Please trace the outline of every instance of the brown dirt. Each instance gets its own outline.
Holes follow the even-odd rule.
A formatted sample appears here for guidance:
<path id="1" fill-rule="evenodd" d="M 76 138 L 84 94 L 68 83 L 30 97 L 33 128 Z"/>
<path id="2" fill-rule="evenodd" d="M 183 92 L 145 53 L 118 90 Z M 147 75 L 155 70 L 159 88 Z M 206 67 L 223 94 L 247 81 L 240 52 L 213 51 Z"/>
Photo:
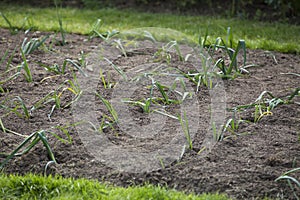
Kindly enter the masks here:
<path id="1" fill-rule="evenodd" d="M 50 134 L 46 135 L 57 160 L 58 164 L 49 166 L 47 173 L 59 174 L 65 177 L 80 177 L 96 179 L 118 185 L 125 186 L 147 183 L 158 184 L 184 191 L 197 193 L 210 192 L 218 192 L 225 193 L 236 199 L 250 199 L 267 197 L 283 199 L 294 199 L 293 193 L 285 181 L 273 181 L 284 172 L 300 166 L 299 162 L 300 132 L 300 117 L 299 96 L 294 98 L 294 102 L 286 105 L 280 105 L 272 111 L 273 115 L 264 116 L 258 123 L 242 123 L 235 134 L 225 133 L 228 137 L 214 145 L 212 150 L 203 156 L 197 153 L 201 148 L 201 136 L 206 131 L 209 121 L 207 107 L 210 101 L 207 89 L 201 88 L 200 92 L 196 94 L 200 104 L 199 116 L 201 117 L 200 127 L 193 140 L 193 149 L 186 151 L 179 161 L 156 170 L 145 172 L 129 172 L 119 171 L 98 160 L 87 148 L 80 136 L 79 129 L 72 127 L 67 128 L 72 138 L 72 143 L 62 143 Z M 53 40 L 47 40 L 46 46 L 53 42 L 52 50 L 43 47 L 26 57 L 32 71 L 33 82 L 28 83 L 22 75 L 0 86 L 6 91 L 0 93 L 1 104 L 13 107 L 12 99 L 16 96 L 20 96 L 29 108 L 36 102 L 61 85 L 66 88 L 65 80 L 73 80 L 72 70 L 68 69 L 65 75 L 54 76 L 55 74 L 46 70 L 37 63 L 41 62 L 48 65 L 56 64 L 61 65 L 66 58 L 79 60 L 82 51 L 88 53 L 94 51 L 101 42 L 97 37 L 89 41 L 87 36 L 71 34 L 67 35 L 68 44 L 61 46 L 55 42 L 58 37 L 52 33 L 35 33 L 11 35 L 8 30 L 0 29 L 1 35 L 0 42 L 1 56 L 7 49 L 10 55 L 15 47 L 18 47 L 12 61 L 12 66 L 16 66 L 22 63 L 19 49 L 24 37 L 39 37 L 43 35 L 50 34 Z M 300 73 L 300 55 L 285 54 L 260 50 L 247 50 L 247 62 L 258 65 L 248 69 L 250 73 L 239 77 L 233 80 L 223 80 L 227 97 L 226 102 L 227 108 L 252 103 L 264 91 L 270 91 L 274 96 L 282 98 L 290 94 L 296 88 L 300 86 L 300 80 L 298 76 L 283 73 Z M 75 123 L 71 106 L 61 109 L 55 109 L 50 120 L 47 116 L 55 103 L 51 102 L 32 112 L 29 120 L 12 113 L 8 113 L 3 107 L 0 111 L 3 124 L 7 129 L 26 135 L 38 130 L 47 130 L 57 125 L 64 126 Z M 4 168 L 4 173 L 43 173 L 45 167 L 49 160 L 48 153 L 40 143 L 25 155 L 12 159 Z M 171 131 L 175 123 L 170 120 L 161 139 L 155 137 L 145 141 L 134 140 L 116 127 L 112 129 L 108 129 L 103 132 L 110 141 L 117 145 L 124 146 L 128 145 L 138 148 L 159 148 L 168 137 L 167 133 Z M 151 49 L 140 49 L 138 53 L 130 55 L 126 59 L 121 56 L 115 58 L 114 63 L 120 67 L 137 66 L 153 58 Z M 0 148 L 2 152 L 10 153 L 24 138 L 11 133 L 4 133 L 1 128 Z M 146 114 L 139 108 L 132 106 L 129 110 L 139 124 L 150 124 L 149 120 Z M 66 90 L 61 97 L 61 102 L 64 107 L 75 96 Z M 188 71 L 189 66 L 181 63 L 173 57 L 171 62 L 172 66 Z M 100 80 L 98 92 L 106 98 L 111 98 L 111 91 L 105 90 Z M 239 113 L 243 119 L 253 120 L 252 109 Z M 107 111 L 105 107 L 98 101 L 97 113 L 101 119 Z M 118 82 L 117 76 L 111 71 L 112 82 Z M 61 131 L 52 128 L 51 130 L 66 138 Z M 1 74 L 6 70 L 6 61 L 1 66 Z M 174 105 L 167 108 L 171 112 L 179 108 Z M 143 89 L 137 96 L 142 97 Z M 231 112 L 227 112 L 227 117 L 231 116 Z M 299 178 L 299 173 L 294 175 Z M 3 155 L 0 160 L 4 159 Z"/>

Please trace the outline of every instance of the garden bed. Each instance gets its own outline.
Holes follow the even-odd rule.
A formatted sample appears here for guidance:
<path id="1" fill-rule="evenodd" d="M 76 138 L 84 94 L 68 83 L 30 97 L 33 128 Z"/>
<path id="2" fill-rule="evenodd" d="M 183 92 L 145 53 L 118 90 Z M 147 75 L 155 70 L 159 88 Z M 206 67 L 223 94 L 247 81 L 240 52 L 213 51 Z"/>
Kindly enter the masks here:
<path id="1" fill-rule="evenodd" d="M 13 35 L 6 29 L 0 29 L 1 35 L 1 56 L 8 50 L 8 55 L 12 55 L 16 47 L 15 55 L 11 58 L 11 68 L 19 65 L 23 62 L 19 49 L 25 37 L 40 37 L 50 34 L 44 46 L 26 56 L 31 71 L 33 82 L 26 81 L 26 76 L 21 75 L 2 84 L 1 101 L 2 105 L 13 107 L 19 105 L 17 112 L 9 111 L 5 108 L 1 109 L 1 119 L 4 127 L 25 136 L 40 130 L 47 130 L 47 138 L 58 164 L 47 164 L 50 159 L 46 150 L 42 143 L 36 146 L 26 155 L 14 157 L 5 167 L 3 172 L 23 174 L 30 172 L 43 174 L 46 166 L 46 173 L 59 174 L 65 177 L 75 177 L 92 178 L 122 186 L 148 183 L 161 185 L 189 192 L 201 193 L 206 192 L 218 192 L 225 193 L 236 199 L 247 199 L 267 196 L 272 198 L 293 199 L 294 195 L 287 183 L 283 180 L 274 182 L 282 173 L 299 166 L 300 128 L 299 118 L 300 114 L 299 101 L 299 95 L 293 98 L 291 103 L 279 105 L 261 118 L 255 120 L 254 112 L 252 108 L 237 113 L 237 118 L 249 121 L 241 123 L 237 130 L 224 132 L 223 139 L 215 144 L 207 151 L 202 149 L 203 138 L 210 126 L 209 106 L 212 100 L 206 87 L 201 87 L 194 95 L 198 103 L 199 113 L 199 126 L 193 138 L 192 149 L 187 148 L 178 160 L 164 163 L 156 169 L 139 172 L 127 170 L 119 170 L 103 161 L 93 154 L 75 125 L 74 114 L 74 109 L 71 102 L 76 98 L 76 92 L 69 81 L 75 82 L 73 73 L 80 77 L 80 71 L 70 69 L 75 66 L 70 62 L 64 75 L 53 71 L 45 70 L 45 66 L 62 66 L 67 58 L 79 64 L 82 60 L 89 58 L 89 53 L 98 51 L 99 45 L 104 42 L 98 38 L 89 39 L 86 35 L 66 34 L 67 44 L 62 46 L 54 33 L 35 32 L 27 34 L 21 33 Z M 246 69 L 250 73 L 243 74 L 233 80 L 227 78 L 222 81 L 226 95 L 226 119 L 232 118 L 232 112 L 228 109 L 252 103 L 265 91 L 271 92 L 273 96 L 286 100 L 300 84 L 300 59 L 298 55 L 247 49 L 247 63 L 257 65 Z M 110 127 L 103 129 L 103 133 L 110 142 L 121 148 L 146 148 L 148 152 L 159 148 L 172 139 L 173 127 L 180 122 L 169 119 L 161 135 L 143 141 L 137 140 L 126 134 L 114 124 Z M 146 45 L 135 53 L 128 53 L 127 58 L 121 53 L 109 61 L 125 71 L 142 65 L 160 62 L 168 67 L 168 60 L 163 57 L 159 60 L 154 55 L 159 50 L 154 47 L 148 49 Z M 1 152 L 9 153 L 25 139 L 21 136 L 2 129 L 1 133 L 0 146 Z M 130 112 L 138 124 L 143 125 L 150 124 L 146 113 L 140 106 L 130 106 Z M 106 79 L 106 83 L 110 82 L 113 88 L 118 82 L 122 83 L 116 70 L 112 66 L 111 71 L 103 71 Z M 104 117 L 110 114 L 101 100 L 97 99 L 95 104 L 99 125 Z M 108 100 L 112 99 L 114 93 L 99 79 L 98 94 Z M 173 55 L 170 59 L 171 66 L 187 73 L 190 69 L 189 64 L 184 64 Z M 21 97 L 26 106 L 31 109 L 33 105 L 42 105 L 38 108 L 31 111 L 29 118 L 22 114 L 21 104 L 14 100 L 17 96 Z M 36 104 L 42 99 L 52 91 L 59 93 L 60 108 L 53 109 L 56 101 L 50 98 L 41 104 Z M 10 61 L 8 56 L 1 65 L 1 74 L 12 75 L 13 71 L 5 74 L 7 67 L 6 63 Z M 50 131 L 69 141 L 71 143 L 63 143 L 50 133 Z M 169 113 L 176 112 L 177 104 L 167 107 Z M 137 97 L 142 98 L 147 91 L 141 90 Z M 85 70 L 89 70 L 87 62 Z M 221 51 L 215 57 L 221 56 Z M 109 73 L 111 80 L 107 80 Z M 0 161 L 4 160 L 3 154 Z"/>

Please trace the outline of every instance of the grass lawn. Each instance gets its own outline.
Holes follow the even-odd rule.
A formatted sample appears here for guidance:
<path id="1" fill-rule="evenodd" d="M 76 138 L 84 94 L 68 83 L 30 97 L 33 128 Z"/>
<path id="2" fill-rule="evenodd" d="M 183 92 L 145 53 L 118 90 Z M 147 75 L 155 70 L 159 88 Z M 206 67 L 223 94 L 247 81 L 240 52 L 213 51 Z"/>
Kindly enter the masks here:
<path id="1" fill-rule="evenodd" d="M 50 176 L 46 177 L 42 177 L 30 174 L 24 176 L 2 175 L 0 173 L 0 199 L 53 199 L 60 200 L 67 199 L 65 200 L 74 199 L 85 199 L 120 200 L 124 199 L 137 200 L 147 199 L 160 200 L 228 200 L 226 196 L 218 194 L 203 194 L 199 196 L 191 194 L 188 195 L 174 190 L 168 190 L 162 187 L 156 187 L 149 185 L 141 187 L 131 187 L 127 188 L 115 187 L 104 184 L 101 184 L 95 181 L 90 181 L 83 179 L 79 179 L 75 180 L 71 178 L 53 177 Z"/>
<path id="2" fill-rule="evenodd" d="M 258 48 L 262 49 L 293 53 L 300 53 L 300 46 L 298 42 L 300 39 L 300 26 L 277 23 L 270 23 L 244 20 L 220 18 L 216 18 L 205 16 L 182 16 L 167 14 L 160 14 L 142 13 L 131 10 L 125 10 L 107 9 L 95 10 L 68 8 L 57 9 L 53 8 L 37 8 L 14 6 L 1 5 L 1 11 L 11 23 L 13 27 L 28 29 L 33 28 L 43 31 L 59 31 L 58 14 L 62 17 L 63 28 L 68 32 L 87 34 L 90 32 L 92 26 L 97 19 L 101 19 L 103 24 L 102 31 L 112 30 L 116 30 L 120 31 L 143 27 L 159 27 L 175 29 L 188 35 L 196 40 L 201 36 L 203 37 L 208 29 L 209 41 L 214 42 L 217 37 L 227 38 L 227 27 L 231 27 L 231 31 L 233 34 L 233 41 L 238 41 L 240 38 L 246 40 L 248 48 L 254 49 Z M 9 27 L 8 23 L 0 16 L 0 27 Z"/>

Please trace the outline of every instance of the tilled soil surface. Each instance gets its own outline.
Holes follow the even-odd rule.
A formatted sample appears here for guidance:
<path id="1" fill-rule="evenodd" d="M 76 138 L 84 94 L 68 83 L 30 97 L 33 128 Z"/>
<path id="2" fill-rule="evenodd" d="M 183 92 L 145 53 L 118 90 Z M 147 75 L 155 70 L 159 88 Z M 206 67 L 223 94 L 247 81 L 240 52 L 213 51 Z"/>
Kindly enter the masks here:
<path id="1" fill-rule="evenodd" d="M 199 125 L 193 138 L 193 148 L 182 152 L 177 161 L 161 162 L 161 166 L 152 170 L 138 171 L 123 170 L 110 165 L 107 157 L 102 162 L 86 143 L 81 131 L 75 125 L 73 102 L 75 94 L 70 88 L 70 80 L 74 82 L 74 72 L 79 79 L 81 75 L 79 71 L 72 69 L 74 65 L 68 63 L 65 74 L 61 75 L 45 69 L 45 66 L 51 66 L 55 68 L 55 64 L 61 67 L 66 59 L 74 60 L 80 62 L 85 54 L 86 63 L 89 53 L 96 51 L 102 41 L 96 38 L 90 39 L 86 36 L 71 34 L 66 35 L 67 44 L 62 47 L 59 37 L 53 33 L 34 32 L 26 34 L 20 33 L 12 36 L 8 30 L 0 29 L 0 47 L 1 57 L 8 51 L 8 55 L 1 63 L 1 91 L 0 95 L 1 105 L 0 111 L 2 123 L 5 128 L 18 133 L 24 136 L 0 129 L 0 144 L 1 154 L 0 161 L 4 160 L 5 154 L 9 153 L 29 135 L 35 131 L 46 130 L 46 136 L 58 163 L 46 165 L 50 160 L 46 150 L 41 142 L 26 154 L 21 156 L 16 156 L 5 165 L 4 172 L 22 174 L 30 172 L 35 173 L 48 173 L 77 178 L 81 177 L 95 179 L 121 186 L 138 185 L 146 183 L 165 186 L 183 191 L 199 193 L 208 192 L 222 192 L 235 199 L 251 199 L 267 197 L 283 199 L 295 199 L 293 192 L 300 195 L 299 188 L 293 191 L 284 180 L 274 182 L 283 173 L 296 167 L 300 167 L 300 118 L 299 95 L 293 98 L 289 104 L 281 104 L 262 117 L 258 122 L 254 123 L 254 109 L 250 108 L 236 113 L 236 119 L 242 119 L 250 122 L 242 122 L 234 132 L 226 131 L 223 140 L 215 144 L 209 151 L 202 149 L 203 137 L 208 130 L 210 120 L 209 107 L 211 99 L 208 90 L 204 87 L 194 94 L 198 101 Z M 257 65 L 246 69 L 250 72 L 232 80 L 223 80 L 226 96 L 224 96 L 227 111 L 226 120 L 233 116 L 232 112 L 228 110 L 236 106 L 250 104 L 254 102 L 263 91 L 269 91 L 273 96 L 284 99 L 300 86 L 300 56 L 260 50 L 247 50 L 247 63 Z M 110 83 L 113 88 L 122 83 L 120 76 L 112 66 L 117 66 L 126 72 L 141 65 L 159 63 L 188 72 L 191 66 L 178 60 L 176 56 L 172 56 L 170 60 L 162 53 L 154 58 L 155 48 L 148 48 L 145 43 L 145 47 L 141 47 L 135 52 L 128 52 L 126 57 L 119 51 L 117 56 L 113 55 L 110 59 L 113 63 L 110 71 L 101 71 L 106 79 L 106 86 L 100 78 L 97 91 L 105 99 L 113 99 L 113 89 L 108 89 Z M 159 135 L 155 135 L 151 138 L 141 139 L 130 136 L 115 124 L 104 129 L 102 134 L 112 143 L 118 147 L 138 151 L 145 148 L 147 152 L 156 150 L 168 143 L 179 122 L 170 117 Z M 20 75 L 8 81 L 4 81 L 18 70 L 16 67 L 22 64 L 20 47 L 25 37 L 32 38 L 39 38 L 50 33 L 50 38 L 37 50 L 25 56 L 32 73 L 33 81 L 27 82 L 22 69 Z M 141 126 L 151 125 L 152 122 L 142 108 L 136 105 L 128 105 L 128 117 L 133 116 L 135 122 Z M 95 108 L 99 123 L 109 119 L 107 108 L 98 98 Z M 20 96 L 30 110 L 34 104 L 41 106 L 32 110 L 28 119 L 23 114 L 20 103 L 14 98 Z M 55 93 L 50 91 L 56 91 L 60 96 L 61 107 L 53 109 L 55 101 L 52 97 L 39 104 L 40 100 Z M 164 107 L 170 114 L 178 112 L 178 104 L 171 104 Z M 57 139 L 51 132 L 55 133 L 67 140 L 66 131 L 70 134 L 70 143 L 64 143 Z M 136 99 L 141 99 L 149 90 L 145 87 L 136 93 Z M 89 62 L 83 69 L 89 74 Z M 299 172 L 292 174 L 296 179 L 300 177 Z M 122 160 L 112 160 L 117 163 Z"/>

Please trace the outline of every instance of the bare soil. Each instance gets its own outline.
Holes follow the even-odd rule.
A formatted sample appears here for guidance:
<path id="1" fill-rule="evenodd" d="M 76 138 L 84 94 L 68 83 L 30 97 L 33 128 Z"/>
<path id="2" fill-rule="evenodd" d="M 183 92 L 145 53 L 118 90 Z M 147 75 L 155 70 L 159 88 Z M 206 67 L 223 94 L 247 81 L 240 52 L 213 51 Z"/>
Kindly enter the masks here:
<path id="1" fill-rule="evenodd" d="M 200 128 L 193 141 L 193 149 L 186 151 L 180 161 L 166 166 L 160 169 L 147 172 L 133 173 L 116 170 L 97 160 L 87 149 L 81 139 L 80 134 L 75 127 L 70 126 L 67 128 L 72 138 L 72 143 L 63 143 L 48 133 L 47 137 L 58 163 L 49 165 L 46 173 L 57 174 L 66 177 L 97 179 L 101 181 L 121 186 L 139 185 L 146 183 L 165 186 L 187 192 L 194 192 L 198 194 L 205 192 L 222 192 L 235 199 L 253 199 L 267 197 L 283 199 L 295 199 L 293 193 L 285 181 L 274 182 L 282 173 L 300 166 L 299 150 L 300 146 L 300 117 L 299 96 L 294 98 L 290 104 L 280 105 L 273 110 L 271 115 L 264 116 L 258 123 L 243 123 L 234 134 L 227 132 L 225 136 L 230 136 L 219 142 L 204 156 L 198 153 L 201 147 L 201 133 L 205 132 L 208 121 L 207 115 L 207 106 L 210 102 L 208 91 L 203 88 L 196 95 L 203 108 L 198 115 L 204 117 L 200 124 Z M 12 36 L 7 29 L 0 29 L 0 51 L 2 56 L 7 49 L 10 55 L 17 46 L 16 53 L 12 60 L 12 66 L 16 66 L 22 63 L 19 48 L 25 37 L 39 37 L 50 34 L 51 38 L 45 43 L 48 48 L 42 47 L 26 57 L 32 72 L 33 82 L 28 83 L 22 75 L 1 85 L 4 91 L 0 93 L 1 104 L 13 106 L 12 99 L 17 96 L 21 97 L 29 108 L 35 103 L 60 86 L 67 88 L 66 80 L 73 80 L 72 72 L 70 66 L 64 75 L 57 75 L 44 69 L 39 63 L 51 66 L 56 63 L 61 66 L 65 59 L 80 60 L 82 52 L 86 54 L 93 51 L 102 41 L 96 38 L 89 40 L 87 36 L 71 34 L 67 35 L 67 44 L 63 46 L 56 42 L 59 36 L 52 33 L 36 32 L 27 34 L 21 33 Z M 300 73 L 300 55 L 287 54 L 247 49 L 247 62 L 258 65 L 248 69 L 249 74 L 243 75 L 233 80 L 224 80 L 226 95 L 226 104 L 228 109 L 235 106 L 253 103 L 263 91 L 270 91 L 274 96 L 282 98 L 290 94 L 296 88 L 300 86 L 300 77 L 289 73 Z M 26 135 L 39 130 L 45 130 L 55 126 L 66 126 L 74 123 L 71 105 L 61 109 L 55 109 L 50 118 L 48 116 L 54 103 L 52 102 L 32 112 L 28 120 L 4 109 L 0 109 L 1 119 L 5 127 L 18 133 Z M 20 174 L 30 173 L 42 174 L 49 159 L 47 152 L 43 145 L 39 144 L 25 155 L 13 158 L 5 167 L 3 171 L 7 173 Z M 120 55 L 112 61 L 120 67 L 133 66 L 152 59 L 150 50 L 145 48 L 143 53 L 129 55 L 127 59 Z M 10 153 L 25 138 L 0 130 L 0 153 Z M 140 147 L 139 141 L 131 140 L 118 129 L 119 135 L 113 134 L 113 130 L 104 131 L 110 141 L 117 145 L 126 145 Z M 138 107 L 131 107 L 131 111 L 139 123 L 144 124 L 150 123 L 144 113 Z M 72 100 L 74 94 L 65 90 L 61 97 L 62 107 Z M 111 97 L 111 93 L 104 89 L 100 79 L 98 92 L 106 98 Z M 243 119 L 253 120 L 253 109 L 240 114 Z M 153 138 L 150 143 L 146 142 L 141 144 L 148 144 L 150 149 L 160 145 L 161 140 Z M 188 70 L 189 66 L 182 65 L 179 60 L 173 59 L 171 63 L 179 66 L 183 70 Z M 108 112 L 100 101 L 98 111 L 101 122 L 101 114 Z M 5 73 L 7 59 L 1 64 L 0 73 Z M 170 121 L 167 131 L 171 131 L 174 122 Z M 56 128 L 56 133 L 65 138 L 64 134 Z M 112 73 L 112 82 L 119 82 L 114 77 Z M 0 161 L 5 160 L 2 154 Z M 176 110 L 176 106 L 168 108 Z M 227 118 L 232 115 L 228 111 Z M 299 178 L 299 173 L 293 175 Z M 53 46 L 49 52 L 49 45 Z M 300 194 L 299 188 L 296 193 Z"/>

